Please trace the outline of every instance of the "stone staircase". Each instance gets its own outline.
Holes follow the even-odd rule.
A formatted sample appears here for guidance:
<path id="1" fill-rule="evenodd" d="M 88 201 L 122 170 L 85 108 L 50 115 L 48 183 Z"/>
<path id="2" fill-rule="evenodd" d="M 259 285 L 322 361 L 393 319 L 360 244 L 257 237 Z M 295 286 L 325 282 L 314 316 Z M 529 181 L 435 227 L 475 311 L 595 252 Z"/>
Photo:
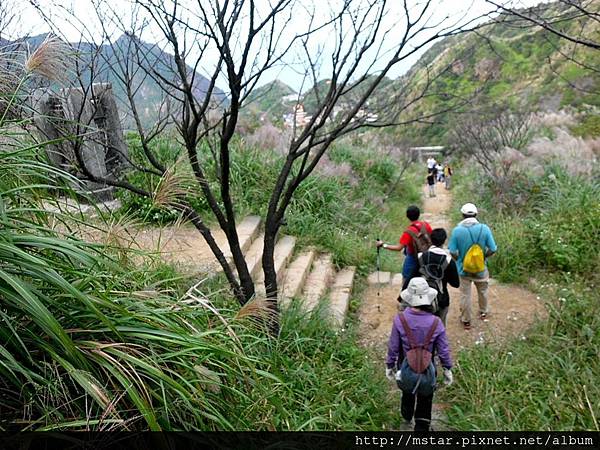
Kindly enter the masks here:
<path id="1" fill-rule="evenodd" d="M 332 259 L 332 255 L 318 252 L 313 249 L 304 249 L 300 252 L 296 252 L 296 237 L 281 235 L 276 243 L 274 257 L 279 289 L 280 306 L 286 309 L 292 302 L 300 301 L 307 312 L 313 311 L 323 300 L 328 299 L 328 318 L 334 327 L 343 327 L 348 309 L 355 273 L 355 267 L 348 267 L 336 272 Z M 207 275 L 220 272 L 221 268 L 197 230 L 182 227 L 176 231 L 167 228 L 161 232 L 166 238 L 161 239 L 151 236 L 152 231 L 147 232 L 145 236 L 164 258 L 179 265 L 184 271 Z M 241 247 L 246 259 L 249 271 L 255 282 L 257 296 L 265 296 L 264 279 L 261 260 L 264 240 L 264 235 L 261 231 L 261 219 L 257 216 L 248 216 L 237 225 L 237 229 Z M 233 260 L 223 232 L 219 230 L 214 232 L 215 238 L 229 262 Z"/>

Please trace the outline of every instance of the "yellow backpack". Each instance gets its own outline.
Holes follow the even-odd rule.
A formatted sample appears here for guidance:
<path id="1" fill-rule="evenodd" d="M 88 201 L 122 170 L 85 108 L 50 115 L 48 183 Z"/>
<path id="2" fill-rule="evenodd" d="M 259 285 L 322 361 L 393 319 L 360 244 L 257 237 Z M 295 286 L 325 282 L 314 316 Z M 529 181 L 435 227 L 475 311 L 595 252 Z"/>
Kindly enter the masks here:
<path id="1" fill-rule="evenodd" d="M 473 243 L 469 248 L 463 260 L 463 271 L 467 273 L 476 274 L 485 271 L 485 261 L 484 252 L 482 248 L 478 243 L 479 239 L 481 238 L 481 234 L 483 230 L 483 226 L 480 226 L 480 230 L 479 237 L 474 241 L 470 228 L 467 228 L 470 236 Z"/>

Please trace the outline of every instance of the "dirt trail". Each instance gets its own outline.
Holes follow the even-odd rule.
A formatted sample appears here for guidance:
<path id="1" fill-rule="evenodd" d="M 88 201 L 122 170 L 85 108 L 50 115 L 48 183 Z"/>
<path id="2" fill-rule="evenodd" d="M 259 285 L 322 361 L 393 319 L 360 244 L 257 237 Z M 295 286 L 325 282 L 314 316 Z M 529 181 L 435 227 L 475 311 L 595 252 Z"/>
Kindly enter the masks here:
<path id="1" fill-rule="evenodd" d="M 489 289 L 489 321 L 485 322 L 475 318 L 469 331 L 463 329 L 459 316 L 459 289 L 450 288 L 451 301 L 447 321 L 447 332 L 455 363 L 461 364 L 457 358 L 458 352 L 463 348 L 475 345 L 485 345 L 503 340 L 510 336 L 516 336 L 544 316 L 545 312 L 542 301 L 534 294 L 517 286 L 498 284 L 492 278 Z M 359 310 L 359 332 L 361 345 L 373 348 L 382 367 L 387 350 L 387 343 L 393 318 L 398 312 L 396 300 L 400 287 L 394 286 L 386 286 L 379 289 L 370 286 L 365 292 Z M 423 191 L 424 205 L 424 212 L 421 217 L 434 227 L 444 227 L 450 236 L 451 228 L 448 213 L 452 203 L 451 191 L 446 191 L 440 182 L 436 187 L 436 197 L 428 198 L 425 187 Z M 444 405 L 436 404 L 431 428 L 435 430 L 447 429 L 444 423 L 443 414 Z M 473 287 L 472 309 L 475 317 L 477 313 L 476 289 Z M 398 391 L 394 388 L 397 396 Z M 399 229 L 399 234 L 403 231 Z"/>

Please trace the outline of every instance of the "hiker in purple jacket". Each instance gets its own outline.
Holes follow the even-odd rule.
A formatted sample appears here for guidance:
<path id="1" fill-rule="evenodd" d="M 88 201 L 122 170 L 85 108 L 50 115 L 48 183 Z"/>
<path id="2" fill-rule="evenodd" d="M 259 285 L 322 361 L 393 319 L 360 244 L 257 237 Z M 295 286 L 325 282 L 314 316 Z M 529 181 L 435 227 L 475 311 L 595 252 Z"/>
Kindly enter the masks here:
<path id="1" fill-rule="evenodd" d="M 401 297 L 410 307 L 395 317 L 392 328 L 388 346 L 386 377 L 390 380 L 399 379 L 399 373 L 397 369 L 410 349 L 409 339 L 400 318 L 403 313 L 406 323 L 416 344 L 423 345 L 430 330 L 434 329 L 427 349 L 432 353 L 437 352 L 443 368 L 444 382 L 447 386 L 453 382 L 452 367 L 452 361 L 445 329 L 440 319 L 432 314 L 432 303 L 438 292 L 429 286 L 425 278 L 417 277 L 411 280 L 406 290 L 401 292 Z M 401 414 L 407 425 L 415 418 L 415 431 L 425 431 L 429 430 L 432 409 L 433 393 L 427 396 L 403 390 L 401 405 Z M 433 327 L 436 321 L 435 330 Z"/>

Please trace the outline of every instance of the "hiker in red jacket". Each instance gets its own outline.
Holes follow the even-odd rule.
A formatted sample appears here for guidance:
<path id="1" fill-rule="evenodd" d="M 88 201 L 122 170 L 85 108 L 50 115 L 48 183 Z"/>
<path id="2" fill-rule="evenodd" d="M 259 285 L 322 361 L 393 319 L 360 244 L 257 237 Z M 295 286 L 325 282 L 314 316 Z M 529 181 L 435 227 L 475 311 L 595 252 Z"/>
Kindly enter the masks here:
<path id="1" fill-rule="evenodd" d="M 417 255 L 419 251 L 424 251 L 427 249 L 417 249 L 414 241 L 421 231 L 425 231 L 429 236 L 433 228 L 425 221 L 419 221 L 420 210 L 416 205 L 412 205 L 407 208 L 406 215 L 411 222 L 410 224 L 401 236 L 397 245 L 387 244 L 380 240 L 378 240 L 376 245 L 385 249 L 396 251 L 404 251 L 405 256 L 402 273 L 404 279 L 409 278 L 413 270 L 417 265 Z M 429 245 L 431 243 L 429 238 Z"/>

